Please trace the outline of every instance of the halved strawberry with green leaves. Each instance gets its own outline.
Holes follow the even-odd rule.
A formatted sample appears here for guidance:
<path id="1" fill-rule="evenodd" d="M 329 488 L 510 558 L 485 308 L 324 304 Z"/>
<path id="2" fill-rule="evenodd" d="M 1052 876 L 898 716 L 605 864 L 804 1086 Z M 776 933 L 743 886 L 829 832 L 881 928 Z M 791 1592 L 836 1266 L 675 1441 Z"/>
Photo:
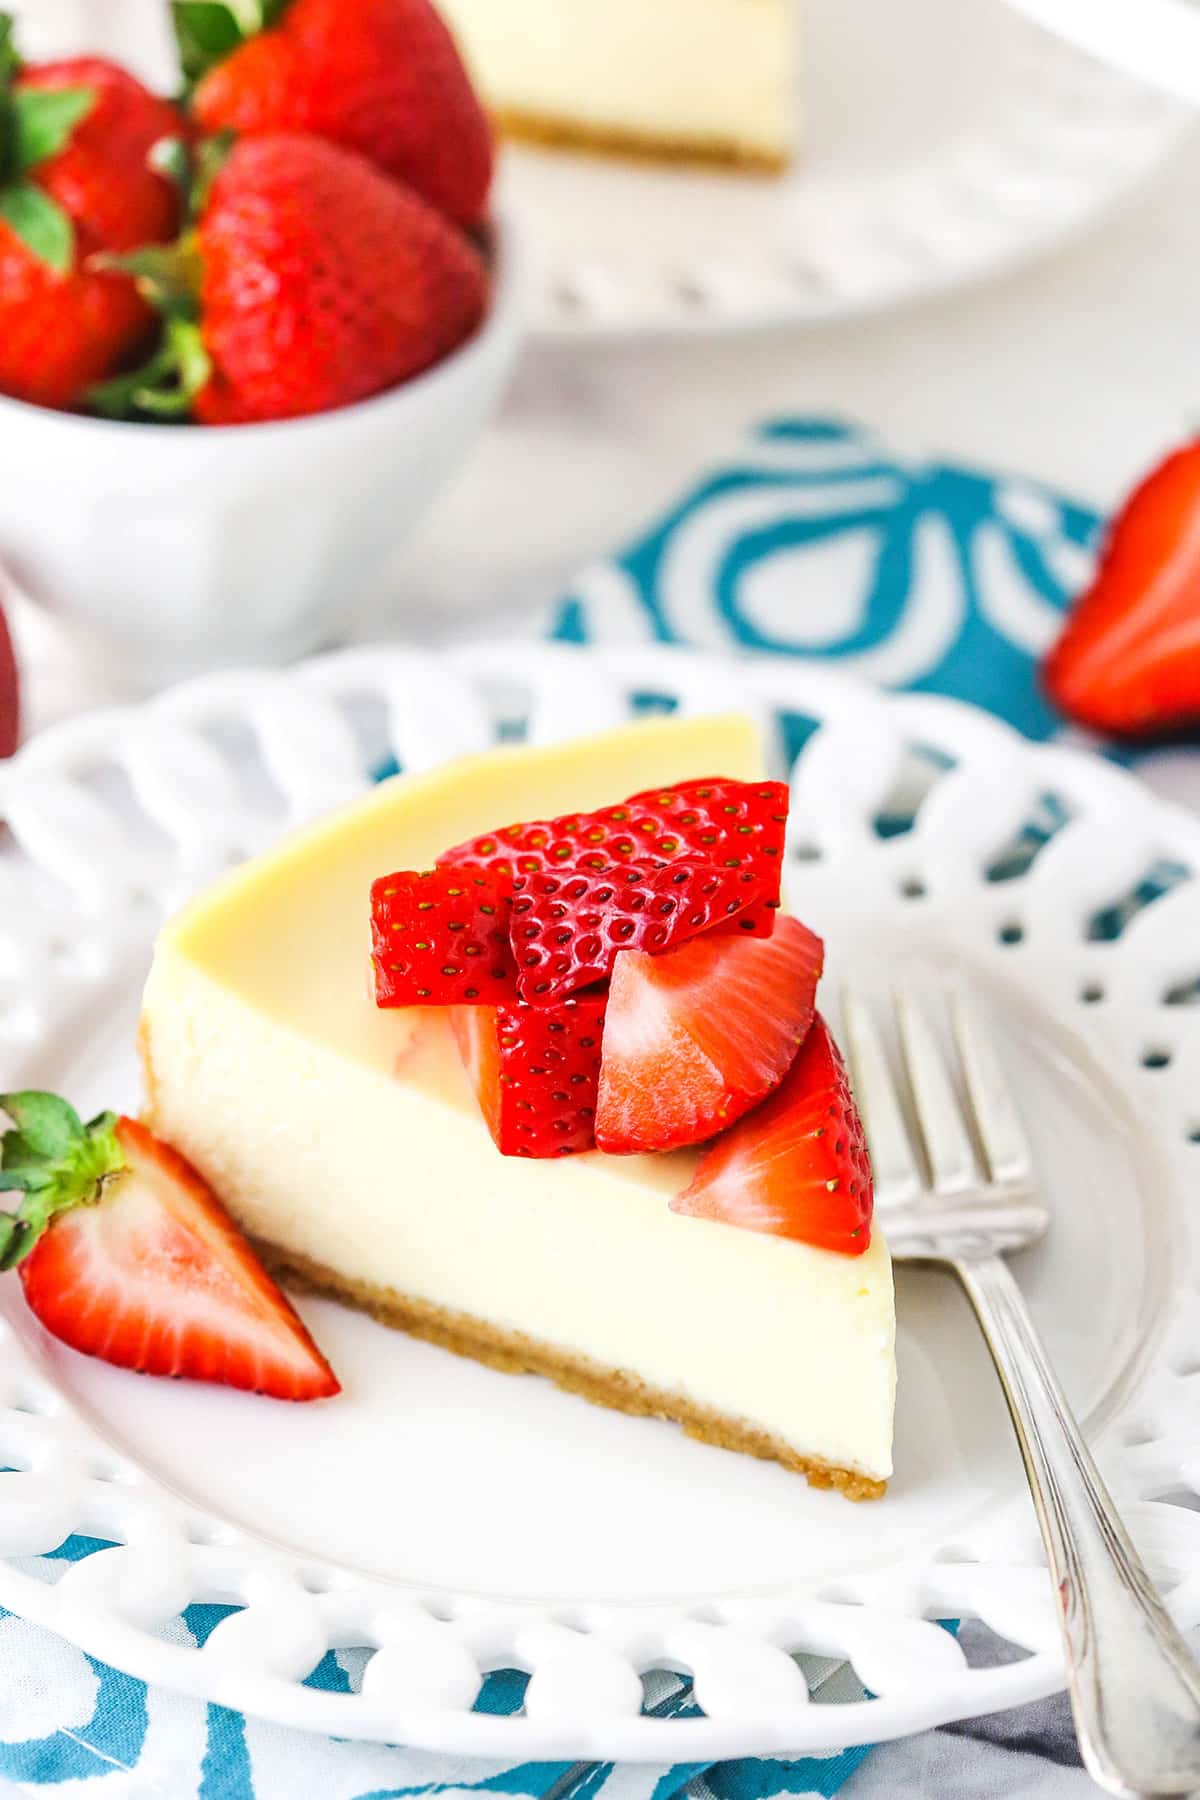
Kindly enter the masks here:
<path id="1" fill-rule="evenodd" d="M 505 871 L 459 867 L 420 872 L 399 872 L 377 879 L 371 890 L 372 955 L 377 1005 L 387 1008 L 415 1005 L 484 1004 L 515 996 L 516 969 L 509 943 L 512 883 Z"/>
<path id="2" fill-rule="evenodd" d="M 594 1128 L 606 994 L 573 996 L 554 1008 L 528 1006 L 518 1001 L 494 1006 L 460 1006 L 450 1016 L 465 1066 L 496 1146 L 503 1154 L 542 1158 L 586 1150 L 594 1146 Z"/>
<path id="3" fill-rule="evenodd" d="M 211 1381 L 288 1400 L 311 1400 L 336 1395 L 340 1384 L 292 1306 L 268 1275 L 231 1218 L 193 1166 L 136 1120 L 105 1112 L 85 1125 L 66 1101 L 38 1091 L 0 1096 L 0 1106 L 12 1125 L 0 1142 L 0 1188 L 23 1195 L 16 1213 L 0 1212 L 0 1271 L 17 1267 L 31 1308 L 49 1332 L 84 1353 L 144 1373 Z"/>
<path id="4" fill-rule="evenodd" d="M 623 951 L 613 969 L 606 1020 L 596 1120 L 596 1144 L 609 1153 L 656 1152 L 702 1142 L 731 1125 L 781 1082 L 813 1021 L 816 989 L 823 965 L 822 941 L 793 917 L 780 916 L 770 939 L 705 936 L 662 956 Z"/>
<path id="5" fill-rule="evenodd" d="M 754 1231 L 796 1239 L 848 1255 L 861 1255 L 869 1246 L 873 1199 L 872 1175 L 866 1139 L 840 1052 L 824 1019 L 818 1014 L 795 1063 L 776 1092 L 706 1150 L 688 1187 L 670 1202 L 674 1212 L 723 1222 Z"/>
<path id="6" fill-rule="evenodd" d="M 660 953 L 700 932 L 723 931 L 748 936 L 769 936 L 778 905 L 788 803 L 786 784 L 707 778 L 645 792 L 614 806 L 504 827 L 458 846 L 439 857 L 440 865 L 468 864 L 511 871 L 514 883 L 514 938 L 522 997 L 536 1004 L 552 1004 L 576 987 L 609 975 L 617 950 L 636 947 Z"/>

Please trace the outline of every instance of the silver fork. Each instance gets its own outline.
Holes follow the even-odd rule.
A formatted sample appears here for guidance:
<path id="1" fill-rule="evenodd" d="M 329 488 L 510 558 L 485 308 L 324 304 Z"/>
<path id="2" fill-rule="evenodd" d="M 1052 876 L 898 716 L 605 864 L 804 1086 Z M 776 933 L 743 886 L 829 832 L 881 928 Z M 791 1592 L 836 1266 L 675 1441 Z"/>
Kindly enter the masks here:
<path id="1" fill-rule="evenodd" d="M 968 1106 L 964 1111 L 929 1019 L 909 987 L 894 996 L 899 1042 L 921 1152 L 917 1155 L 875 1015 L 860 993 L 846 992 L 843 1008 L 848 1048 L 871 1148 L 879 1219 L 895 1257 L 939 1264 L 953 1269 L 971 1302 L 999 1374 L 1023 1458 L 1058 1602 L 1071 1704 L 1083 1763 L 1095 1781 L 1109 1792 L 1137 1800 L 1191 1794 L 1200 1788 L 1200 1668 L 1168 1615 L 1118 1516 L 1077 1425 L 1004 1254 L 1036 1241 L 1049 1225 L 1025 1131 L 978 1011 L 961 989 L 951 995 L 952 1023 Z"/>

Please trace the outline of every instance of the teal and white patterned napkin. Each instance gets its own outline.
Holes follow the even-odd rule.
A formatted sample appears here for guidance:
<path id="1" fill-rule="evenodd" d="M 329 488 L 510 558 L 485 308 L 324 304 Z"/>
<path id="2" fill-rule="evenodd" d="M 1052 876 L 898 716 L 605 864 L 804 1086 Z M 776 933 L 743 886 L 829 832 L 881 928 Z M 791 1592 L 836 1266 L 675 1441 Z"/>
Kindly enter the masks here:
<path id="1" fill-rule="evenodd" d="M 1059 729 L 1035 684 L 1035 661 L 1054 635 L 1062 606 L 1087 572 L 1099 522 L 1092 513 L 1037 483 L 940 462 L 900 460 L 865 431 L 826 420 L 788 419 L 768 423 L 615 558 L 586 569 L 541 626 L 549 636 L 583 643 L 683 642 L 718 650 L 749 649 L 824 657 L 876 683 L 956 695 L 988 707 L 1036 738 Z M 480 1793 L 564 1800 L 564 1764 L 503 1766 L 315 1737 L 275 1727 L 134 1681 L 0 1610 L 0 1774 L 31 1795 L 51 1792 L 66 1800 L 393 1800 L 401 1796 Z M 854 1750 L 828 1757 L 752 1759 L 709 1767 L 604 1766 L 573 1790 L 572 1800 L 673 1800 L 761 1800 L 774 1795 L 832 1795 L 868 1752 Z M 805 1673 L 824 1699 L 862 1697 L 851 1670 L 809 1659 Z M 346 1689 L 360 1672 L 359 1652 L 330 1653 L 311 1679 L 318 1686 Z M 520 1706 L 522 1677 L 502 1673 L 488 1679 L 480 1705 L 496 1712 Z M 176 1628 L 201 1643 L 225 1609 L 196 1605 Z M 74 1538 L 49 1561 L 62 1568 L 92 1547 Z"/>

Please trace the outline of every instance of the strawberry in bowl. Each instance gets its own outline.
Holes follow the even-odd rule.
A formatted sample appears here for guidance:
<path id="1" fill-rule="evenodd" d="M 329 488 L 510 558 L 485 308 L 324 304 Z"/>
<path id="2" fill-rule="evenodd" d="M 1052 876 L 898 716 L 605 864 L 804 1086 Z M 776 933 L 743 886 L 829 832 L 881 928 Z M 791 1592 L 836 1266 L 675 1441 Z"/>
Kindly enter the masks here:
<path id="1" fill-rule="evenodd" d="M 83 406 L 93 385 L 148 343 L 155 330 L 154 317 L 129 276 L 106 264 L 105 257 L 170 239 L 178 226 L 180 210 L 176 185 L 153 164 L 157 146 L 180 137 L 186 129 L 180 112 L 115 64 L 91 56 L 22 68 L 14 49 L 11 18 L 0 13 L 0 394 L 50 407 L 71 409 Z"/>
<path id="2" fill-rule="evenodd" d="M 491 130 L 450 32 L 429 0 L 275 0 L 248 20 L 246 8 L 223 0 L 175 0 L 173 14 L 184 70 L 193 85 L 191 107 L 199 127 L 208 134 L 305 131 L 357 151 L 465 228 L 484 224 L 494 163 Z"/>
<path id="3" fill-rule="evenodd" d="M 206 426 L 289 419 L 332 411 L 397 386 L 440 360 L 478 329 L 487 304 L 487 274 L 479 253 L 455 228 L 411 191 L 389 179 L 358 155 L 312 136 L 280 133 L 247 137 L 212 152 L 201 176 L 197 215 L 175 247 L 137 252 L 123 261 L 145 296 L 164 316 L 164 342 L 144 368 L 92 389 L 92 405 L 105 416 L 191 417 Z"/>
<path id="4" fill-rule="evenodd" d="M 0 281 L 0 555 L 19 567 L 32 596 L 83 628 L 102 672 L 128 690 L 229 663 L 290 660 L 382 615 L 395 616 L 395 553 L 440 488 L 450 479 L 497 404 L 519 350 L 521 308 L 519 253 L 510 223 L 490 213 L 491 149 L 485 121 L 440 21 L 416 0 L 374 0 L 331 63 L 312 8 L 272 8 L 271 28 L 240 44 L 249 61 L 277 53 L 274 30 L 287 28 L 289 66 L 312 114 L 219 118 L 207 109 L 214 91 L 250 93 L 229 34 L 202 74 L 182 19 L 190 84 L 181 110 L 134 85 L 149 110 L 137 133 L 113 131 L 112 159 L 129 191 L 119 221 L 68 217 L 70 194 L 51 192 L 64 157 L 87 151 L 110 111 L 83 114 L 90 62 L 63 65 L 55 94 L 31 91 L 51 76 L 10 63 L 8 88 L 30 128 L 0 174 L 0 258 L 23 279 Z M 389 45 L 388 79 L 368 80 L 362 58 L 372 43 Z M 365 138 L 337 127 L 337 116 L 370 126 Z M 225 8 L 203 7 L 210 27 Z"/>

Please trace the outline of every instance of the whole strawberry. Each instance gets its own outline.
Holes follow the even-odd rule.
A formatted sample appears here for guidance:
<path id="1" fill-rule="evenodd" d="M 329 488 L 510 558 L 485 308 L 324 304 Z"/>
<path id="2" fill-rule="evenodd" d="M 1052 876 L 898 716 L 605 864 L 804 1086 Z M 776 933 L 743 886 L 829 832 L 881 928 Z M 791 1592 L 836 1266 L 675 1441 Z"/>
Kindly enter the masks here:
<path id="1" fill-rule="evenodd" d="M 303 130 L 356 149 L 466 227 L 479 223 L 485 212 L 493 165 L 491 133 L 451 35 L 428 0 L 254 0 L 236 5 L 230 0 L 176 0 L 173 8 L 185 71 L 194 83 L 192 109 L 205 132 Z"/>
<path id="2" fill-rule="evenodd" d="M 0 13 L 0 393 L 62 410 L 82 406 L 89 388 L 138 351 L 154 327 L 152 315 L 127 275 L 93 266 L 97 253 L 119 253 L 171 238 L 178 225 L 178 189 L 151 161 L 155 147 L 184 131 L 180 113 L 117 66 L 93 57 L 20 69 L 12 48 L 11 21 Z"/>
<path id="3" fill-rule="evenodd" d="M 314 136 L 280 133 L 238 140 L 215 175 L 203 183 L 198 217 L 172 250 L 143 252 L 126 260 L 168 319 L 164 346 L 145 369 L 93 392 L 93 403 L 107 414 L 191 415 L 202 424 L 223 425 L 289 419 L 342 407 L 391 388 L 440 359 L 476 329 L 486 307 L 487 283 L 482 261 L 461 233 L 412 192 L 386 177 L 363 157 Z"/>

